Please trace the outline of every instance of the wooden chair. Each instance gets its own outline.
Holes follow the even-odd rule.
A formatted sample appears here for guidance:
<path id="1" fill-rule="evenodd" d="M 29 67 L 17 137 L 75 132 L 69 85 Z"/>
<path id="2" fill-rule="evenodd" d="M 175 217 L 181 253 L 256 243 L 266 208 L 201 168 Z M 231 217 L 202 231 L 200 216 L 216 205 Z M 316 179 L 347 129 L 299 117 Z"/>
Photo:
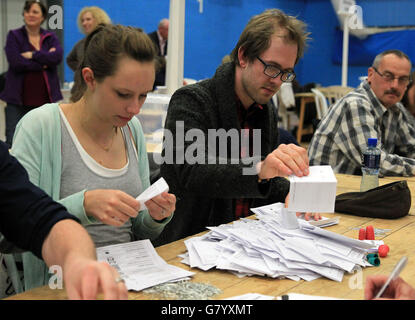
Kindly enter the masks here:
<path id="1" fill-rule="evenodd" d="M 296 98 L 297 97 L 301 98 L 300 115 L 298 128 L 297 135 L 297 140 L 300 144 L 302 135 L 306 134 L 313 133 L 313 127 L 304 128 L 304 119 L 305 107 L 306 103 L 314 101 L 316 103 L 317 113 L 319 108 L 318 103 L 322 104 L 324 101 L 318 93 L 313 92 L 311 93 L 306 93 L 296 94 Z M 334 86 L 330 86 L 328 87 L 323 87 L 315 88 L 320 93 L 327 99 L 327 110 L 332 105 L 339 99 L 354 89 L 350 87 Z M 317 117 L 319 119 L 321 119 L 327 111 L 323 110 L 323 114 L 321 114 L 321 118 Z"/>

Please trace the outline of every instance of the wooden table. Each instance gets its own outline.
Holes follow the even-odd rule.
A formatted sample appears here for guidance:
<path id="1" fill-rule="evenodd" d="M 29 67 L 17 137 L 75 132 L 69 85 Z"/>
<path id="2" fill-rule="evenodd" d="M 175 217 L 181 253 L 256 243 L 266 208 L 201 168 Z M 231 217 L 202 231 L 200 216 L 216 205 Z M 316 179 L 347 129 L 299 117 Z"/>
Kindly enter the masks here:
<path id="1" fill-rule="evenodd" d="M 383 239 L 390 248 L 390 252 L 386 258 L 381 258 L 381 266 L 364 268 L 362 273 L 346 274 L 341 283 L 322 278 L 309 282 L 303 281 L 281 280 L 255 276 L 251 277 L 239 278 L 226 271 L 212 270 L 205 272 L 198 269 L 193 269 L 181 263 L 177 255 L 186 252 L 183 240 L 178 241 L 156 248 L 159 255 L 169 263 L 196 273 L 192 281 L 202 283 L 207 283 L 221 289 L 223 293 L 213 298 L 220 299 L 253 292 L 267 295 L 278 296 L 291 292 L 335 297 L 349 299 L 363 299 L 364 295 L 363 289 L 366 277 L 373 274 L 389 274 L 399 259 L 405 254 L 408 258 L 408 265 L 400 275 L 415 288 L 415 178 L 398 178 L 393 177 L 380 179 L 380 185 L 403 179 L 407 180 L 411 190 L 412 204 L 409 215 L 396 220 L 390 220 L 366 218 L 342 214 L 323 214 L 328 217 L 340 216 L 340 223 L 326 229 L 357 239 L 358 231 L 353 229 L 372 225 L 376 228 L 391 229 L 387 234 L 376 239 Z M 33 299 L 37 300 L 48 299 L 66 299 L 66 294 L 64 290 L 52 290 L 45 286 L 10 297 L 9 299 Z M 338 174 L 337 194 L 359 190 L 360 182 L 360 176 L 344 175 Z M 140 292 L 129 292 L 129 299 L 136 300 L 156 298 Z"/>
<path id="2" fill-rule="evenodd" d="M 295 98 L 300 98 L 300 111 L 298 127 L 297 132 L 297 139 L 298 143 L 301 143 L 302 135 L 311 133 L 314 131 L 308 129 L 304 129 L 304 120 L 306 104 L 315 101 L 315 97 L 314 93 L 308 92 L 304 92 L 306 93 L 299 93 L 295 94 Z"/>

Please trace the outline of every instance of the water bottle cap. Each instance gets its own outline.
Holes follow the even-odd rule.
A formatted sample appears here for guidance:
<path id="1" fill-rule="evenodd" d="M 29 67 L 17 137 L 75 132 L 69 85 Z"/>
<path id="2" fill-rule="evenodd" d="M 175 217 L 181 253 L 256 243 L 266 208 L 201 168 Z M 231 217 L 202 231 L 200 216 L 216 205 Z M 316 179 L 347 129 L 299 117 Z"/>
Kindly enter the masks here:
<path id="1" fill-rule="evenodd" d="M 368 138 L 368 146 L 372 147 L 376 147 L 377 145 L 377 138 Z"/>

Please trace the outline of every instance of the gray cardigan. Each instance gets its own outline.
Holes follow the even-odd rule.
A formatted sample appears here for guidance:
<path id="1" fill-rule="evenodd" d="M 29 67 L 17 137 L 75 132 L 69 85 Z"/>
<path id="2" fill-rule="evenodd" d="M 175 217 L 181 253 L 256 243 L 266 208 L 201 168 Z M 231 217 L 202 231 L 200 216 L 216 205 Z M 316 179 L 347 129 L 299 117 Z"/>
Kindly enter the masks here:
<path id="1" fill-rule="evenodd" d="M 190 145 L 194 149 L 194 141 L 185 141 L 183 150 L 176 142 L 172 144 L 165 141 L 162 155 L 167 160 L 168 154 L 174 154 L 175 164 L 165 163 L 161 165 L 160 172 L 170 186 L 170 191 L 176 195 L 177 199 L 175 215 L 155 242 L 158 246 L 205 230 L 206 226 L 215 226 L 235 220 L 235 199 L 244 198 L 254 198 L 253 207 L 278 202 L 283 202 L 289 190 L 289 181 L 283 178 L 276 178 L 265 184 L 258 184 L 258 175 L 244 175 L 242 169 L 252 167 L 252 162 L 235 158 L 230 159 L 230 144 L 228 139 L 228 155 L 226 164 L 220 164 L 218 160 L 213 164 L 190 164 L 185 161 L 181 165 L 176 156 L 181 153 L 185 155 Z M 170 130 L 175 138 L 180 137 L 180 133 L 176 131 L 176 121 L 184 121 L 184 135 L 189 129 L 197 128 L 204 132 L 206 137 L 205 146 L 207 151 L 208 138 L 208 129 L 218 129 L 222 128 L 228 132 L 232 129 L 237 129 L 240 136 L 240 123 L 238 119 L 235 91 L 234 89 L 235 67 L 233 63 L 227 63 L 218 68 L 213 78 L 191 85 L 186 86 L 176 91 L 172 97 L 169 106 L 165 125 L 165 129 Z M 264 106 L 263 117 L 260 121 L 261 137 L 261 158 L 251 159 L 258 161 L 264 158 L 278 146 L 278 123 L 277 110 L 270 103 Z"/>

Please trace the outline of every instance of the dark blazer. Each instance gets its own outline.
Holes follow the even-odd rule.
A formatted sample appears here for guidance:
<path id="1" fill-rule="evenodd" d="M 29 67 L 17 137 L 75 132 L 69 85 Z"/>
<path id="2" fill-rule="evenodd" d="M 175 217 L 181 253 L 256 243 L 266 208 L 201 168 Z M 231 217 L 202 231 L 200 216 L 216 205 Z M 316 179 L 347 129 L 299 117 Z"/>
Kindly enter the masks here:
<path id="1" fill-rule="evenodd" d="M 157 31 L 155 31 L 148 34 L 148 35 L 153 42 L 155 46 L 157 53 L 159 59 L 158 59 L 160 66 L 156 73 L 154 87 L 159 86 L 164 86 L 165 84 L 166 69 L 164 56 L 167 55 L 167 40 L 165 46 L 165 51 L 163 56 L 161 55 L 160 46 L 158 38 Z"/>
<path id="2" fill-rule="evenodd" d="M 235 220 L 235 199 L 244 198 L 254 198 L 253 207 L 278 202 L 283 202 L 289 190 L 289 181 L 282 178 L 276 178 L 265 184 L 259 184 L 257 175 L 244 175 L 243 170 L 251 167 L 254 160 L 258 161 L 262 159 L 278 146 L 278 125 L 277 111 L 270 103 L 263 105 L 264 111 L 258 129 L 261 129 L 261 157 L 239 159 L 231 158 L 231 146 L 228 138 L 226 164 L 220 164 L 217 157 L 214 164 L 190 164 L 180 157 L 188 152 L 194 153 L 195 140 L 181 142 L 181 136 L 185 136 L 189 130 L 196 128 L 203 132 L 206 139 L 199 145 L 208 151 L 208 130 L 222 128 L 227 132 L 232 129 L 236 129 L 239 134 L 241 129 L 237 113 L 237 107 L 234 88 L 235 68 L 234 63 L 227 63 L 218 68 L 213 78 L 191 85 L 183 87 L 175 92 L 170 101 L 165 126 L 165 138 L 169 130 L 173 137 L 179 140 L 171 143 L 165 139 L 162 155 L 167 163 L 169 155 L 173 154 L 174 164 L 168 163 L 162 164 L 160 168 L 161 174 L 169 184 L 170 192 L 175 194 L 177 198 L 175 214 L 158 239 L 152 243 L 159 245 L 180 239 L 202 231 L 208 226 L 215 226 Z M 205 154 L 205 163 L 207 163 L 209 155 Z M 180 121 L 184 128 L 180 128 Z"/>
<path id="3" fill-rule="evenodd" d="M 148 34 L 148 35 L 155 45 L 157 50 L 157 55 L 161 56 L 160 46 L 158 37 L 157 32 L 158 31 L 155 31 Z M 164 55 L 167 55 L 167 44 L 168 42 L 166 40 L 165 49 Z"/>

